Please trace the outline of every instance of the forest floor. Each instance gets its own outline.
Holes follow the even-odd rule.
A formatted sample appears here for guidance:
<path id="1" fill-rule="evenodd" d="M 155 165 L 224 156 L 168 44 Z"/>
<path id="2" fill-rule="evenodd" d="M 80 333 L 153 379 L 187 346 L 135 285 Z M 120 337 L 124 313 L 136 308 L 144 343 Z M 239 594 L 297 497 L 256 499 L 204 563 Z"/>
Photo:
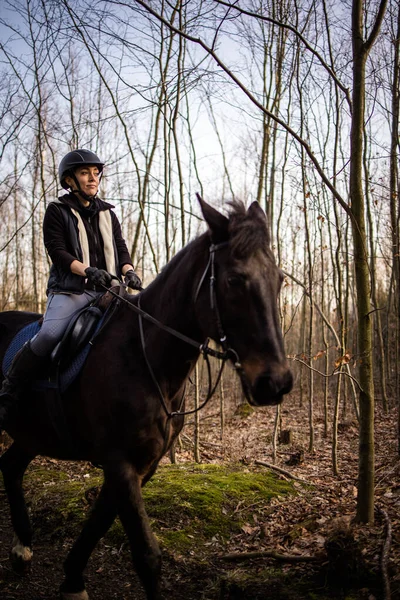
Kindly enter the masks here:
<path id="1" fill-rule="evenodd" d="M 276 496 L 261 510 L 255 505 L 241 529 L 222 543 L 217 536 L 199 552 L 180 554 L 163 548 L 163 588 L 165 596 L 173 600 L 223 600 L 227 599 L 270 600 L 333 599 L 400 600 L 400 462 L 397 449 L 396 426 L 397 417 L 394 409 L 385 415 L 379 407 L 376 412 L 376 516 L 374 525 L 355 524 L 358 447 L 357 424 L 354 419 L 342 420 L 339 427 L 339 476 L 332 474 L 331 440 L 324 438 L 322 413 L 315 411 L 315 443 L 313 452 L 308 452 L 308 407 L 295 407 L 295 397 L 288 397 L 282 408 L 282 429 L 291 431 L 292 442 L 278 445 L 276 465 L 307 484 L 278 473 L 278 477 L 292 482 L 294 493 Z M 275 409 L 261 408 L 244 415 L 237 400 L 227 409 L 223 435 L 221 440 L 220 418 L 215 402 L 200 415 L 201 435 L 201 460 L 203 464 L 240 464 L 247 470 L 268 471 L 268 466 L 256 465 L 257 461 L 272 463 L 272 441 Z M 29 573 L 22 576 L 11 571 L 8 558 L 12 535 L 4 492 L 0 485 L 0 597 L 4 600 L 56 600 L 62 576 L 62 563 L 75 535 L 67 523 L 64 531 L 55 536 L 32 514 L 35 527 L 41 529 L 34 541 L 34 561 Z M 133 574 L 127 547 L 105 536 L 92 555 L 86 572 L 88 592 L 92 600 L 144 600 L 144 595 Z M 84 481 L 99 470 L 87 463 L 70 463 L 38 458 L 32 466 L 63 470 L 71 481 Z M 193 464 L 193 426 L 189 421 L 181 438 L 182 444 L 176 453 L 177 464 Z M 57 497 L 45 495 L 46 511 L 60 511 Z M 269 550 L 286 557 L 280 560 L 266 555 Z M 320 558 L 314 562 L 303 562 L 304 555 Z M 235 561 L 226 560 L 227 554 L 240 553 Z M 35 491 L 31 482 L 27 500 Z M 250 552 L 260 552 L 258 557 L 251 557 Z M 384 545 L 388 551 L 382 562 Z M 166 457 L 162 464 L 170 463 Z"/>

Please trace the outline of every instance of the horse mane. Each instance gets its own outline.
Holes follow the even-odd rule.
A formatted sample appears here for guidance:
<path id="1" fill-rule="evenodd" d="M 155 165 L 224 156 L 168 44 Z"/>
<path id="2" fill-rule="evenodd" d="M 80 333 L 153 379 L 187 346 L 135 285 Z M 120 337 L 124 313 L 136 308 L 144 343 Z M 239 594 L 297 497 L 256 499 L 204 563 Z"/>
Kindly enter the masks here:
<path id="1" fill-rule="evenodd" d="M 160 294 L 154 297 L 155 304 L 159 304 L 161 299 L 168 304 L 172 295 L 174 297 L 184 289 L 183 283 L 186 277 L 191 277 L 193 273 L 193 266 L 197 261 L 197 259 L 204 256 L 209 242 L 209 237 L 207 233 L 203 233 L 190 242 L 173 256 L 168 263 L 165 264 L 152 282 L 147 287 L 143 293 L 152 290 L 155 286 L 159 286 Z M 183 268 L 184 259 L 189 255 L 191 261 Z"/>
<path id="2" fill-rule="evenodd" d="M 247 258 L 259 251 L 266 253 L 269 247 L 270 238 L 266 219 L 247 210 L 243 202 L 238 199 L 228 203 L 231 208 L 229 212 L 229 239 L 233 254 L 239 258 Z"/>
<path id="3" fill-rule="evenodd" d="M 267 255 L 270 238 L 266 218 L 262 215 L 247 210 L 243 202 L 239 200 L 234 200 L 227 203 L 229 207 L 228 216 L 228 233 L 230 245 L 234 256 L 246 259 L 260 250 Z M 168 283 L 168 287 L 173 293 L 177 293 L 177 288 L 186 274 L 179 268 L 184 258 L 190 253 L 190 272 L 199 257 L 204 256 L 210 243 L 209 231 L 207 231 L 190 242 L 175 255 L 161 270 L 153 282 L 149 284 L 148 289 L 152 287 L 155 283 L 159 284 Z"/>

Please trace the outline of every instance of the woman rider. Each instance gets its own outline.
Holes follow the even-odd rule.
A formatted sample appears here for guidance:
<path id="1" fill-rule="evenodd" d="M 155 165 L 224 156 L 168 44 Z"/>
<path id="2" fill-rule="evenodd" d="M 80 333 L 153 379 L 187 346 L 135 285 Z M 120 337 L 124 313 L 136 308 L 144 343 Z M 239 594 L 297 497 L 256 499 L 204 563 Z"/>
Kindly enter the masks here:
<path id="1" fill-rule="evenodd" d="M 59 183 L 69 192 L 48 205 L 43 222 L 44 243 L 52 262 L 47 290 L 48 298 L 43 323 L 37 335 L 24 345 L 13 361 L 0 390 L 0 432 L 3 427 L 10 408 L 18 393 L 40 370 L 63 335 L 72 317 L 104 292 L 104 286 L 109 287 L 114 276 L 123 276 L 131 288 L 141 289 L 141 281 L 134 271 L 129 253 L 121 232 L 121 227 L 112 205 L 100 200 L 97 195 L 104 164 L 94 152 L 79 148 L 65 155 L 59 166 Z"/>

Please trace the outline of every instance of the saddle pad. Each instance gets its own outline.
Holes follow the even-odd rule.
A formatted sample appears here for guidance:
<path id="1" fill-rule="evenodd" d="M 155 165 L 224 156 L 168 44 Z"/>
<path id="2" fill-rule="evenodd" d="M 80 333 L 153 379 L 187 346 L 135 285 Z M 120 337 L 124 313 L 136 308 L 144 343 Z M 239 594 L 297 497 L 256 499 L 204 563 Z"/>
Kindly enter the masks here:
<path id="1" fill-rule="evenodd" d="M 17 333 L 9 345 L 5 354 L 3 358 L 2 369 L 3 374 L 5 375 L 10 367 L 13 359 L 16 354 L 26 341 L 30 340 L 40 330 L 40 326 L 39 321 L 35 321 L 30 323 L 17 332 Z"/>
<path id="2" fill-rule="evenodd" d="M 61 392 L 65 391 L 73 382 L 81 370 L 90 350 L 90 344 L 86 344 L 82 350 L 76 355 L 65 369 L 60 372 L 58 379 L 55 377 L 49 379 L 37 381 L 34 384 L 35 389 L 59 388 Z M 2 365 L 3 374 L 6 374 L 11 365 L 13 359 L 19 349 L 39 331 L 40 327 L 39 322 L 35 321 L 22 328 L 16 335 L 11 342 L 4 357 Z M 94 334 L 95 335 L 104 320 L 100 319 Z"/>

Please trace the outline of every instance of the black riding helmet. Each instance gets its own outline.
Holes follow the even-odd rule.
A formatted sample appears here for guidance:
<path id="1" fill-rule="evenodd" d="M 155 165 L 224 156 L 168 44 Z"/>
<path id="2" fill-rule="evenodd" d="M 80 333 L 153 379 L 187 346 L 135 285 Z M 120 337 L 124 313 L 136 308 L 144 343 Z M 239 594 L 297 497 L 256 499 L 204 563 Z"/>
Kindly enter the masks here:
<path id="1" fill-rule="evenodd" d="M 60 184 L 65 189 L 69 189 L 69 187 L 65 180 L 68 175 L 75 179 L 74 170 L 78 167 L 86 165 L 96 165 L 98 168 L 101 174 L 103 170 L 104 164 L 95 153 L 85 149 L 77 149 L 66 154 L 60 163 L 58 171 Z"/>

